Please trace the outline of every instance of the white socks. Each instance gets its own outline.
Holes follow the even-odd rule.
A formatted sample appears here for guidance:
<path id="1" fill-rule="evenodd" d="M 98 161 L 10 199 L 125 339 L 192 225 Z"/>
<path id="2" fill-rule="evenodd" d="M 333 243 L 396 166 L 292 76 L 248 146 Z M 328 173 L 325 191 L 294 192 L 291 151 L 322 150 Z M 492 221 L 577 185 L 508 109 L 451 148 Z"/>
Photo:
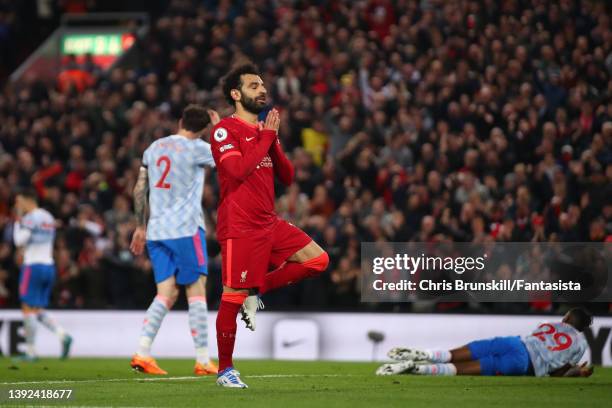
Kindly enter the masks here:
<path id="1" fill-rule="evenodd" d="M 204 296 L 193 296 L 188 298 L 189 306 L 189 324 L 196 351 L 196 361 L 201 364 L 205 365 L 209 363 L 208 342 L 208 322 L 207 324 L 208 313 L 206 299 Z"/>
<path id="2" fill-rule="evenodd" d="M 60 340 L 64 340 L 66 335 L 65 330 L 54 321 L 47 313 L 43 311 L 38 314 L 38 320 L 40 323 L 58 336 Z"/>
<path id="3" fill-rule="evenodd" d="M 30 357 L 35 357 L 35 339 L 37 324 L 36 314 L 32 313 L 29 313 L 24 316 L 24 327 L 26 347 L 26 354 Z"/>
<path id="4" fill-rule="evenodd" d="M 455 365 L 451 363 L 444 364 L 433 364 L 417 365 L 414 370 L 414 374 L 422 375 L 441 376 L 453 376 L 457 375 L 457 370 Z"/>
<path id="5" fill-rule="evenodd" d="M 168 311 L 168 301 L 164 296 L 157 295 L 147 310 L 145 320 L 144 320 L 137 354 L 144 357 L 149 357 L 151 345 L 157 334 L 163 320 Z"/>
<path id="6" fill-rule="evenodd" d="M 424 352 L 428 355 L 428 360 L 432 362 L 433 363 L 449 363 L 451 360 L 451 355 L 450 351 L 446 350 L 427 350 Z"/>

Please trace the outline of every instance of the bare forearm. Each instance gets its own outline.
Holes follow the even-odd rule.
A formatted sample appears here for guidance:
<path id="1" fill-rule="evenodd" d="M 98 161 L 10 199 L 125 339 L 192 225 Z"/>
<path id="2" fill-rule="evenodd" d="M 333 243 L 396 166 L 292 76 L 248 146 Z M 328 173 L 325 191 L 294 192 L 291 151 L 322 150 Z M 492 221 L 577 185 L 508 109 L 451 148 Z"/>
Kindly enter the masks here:
<path id="1" fill-rule="evenodd" d="M 592 375 L 593 371 L 593 367 L 589 366 L 585 363 L 581 364 L 583 365 L 578 365 L 572 366 L 565 372 L 564 376 L 567 377 L 589 377 Z"/>
<path id="2" fill-rule="evenodd" d="M 552 377 L 560 377 L 567 376 L 568 370 L 569 372 L 572 367 L 570 364 L 567 364 L 563 366 L 549 373 L 551 374 L 548 374 Z"/>
<path id="3" fill-rule="evenodd" d="M 586 363 L 584 363 L 581 365 L 573 365 L 569 363 L 550 373 L 550 377 L 588 377 L 593 373 L 592 367 L 588 367 Z"/>
<path id="4" fill-rule="evenodd" d="M 147 214 L 146 190 L 139 190 L 135 191 L 134 198 L 134 208 L 138 226 L 145 226 L 147 221 L 147 217 L 146 212 Z"/>
<path id="5" fill-rule="evenodd" d="M 146 169 L 141 169 L 138 179 L 134 188 L 133 194 L 134 204 L 134 209 L 138 226 L 142 227 L 146 225 L 147 220 L 148 204 L 148 178 Z"/>

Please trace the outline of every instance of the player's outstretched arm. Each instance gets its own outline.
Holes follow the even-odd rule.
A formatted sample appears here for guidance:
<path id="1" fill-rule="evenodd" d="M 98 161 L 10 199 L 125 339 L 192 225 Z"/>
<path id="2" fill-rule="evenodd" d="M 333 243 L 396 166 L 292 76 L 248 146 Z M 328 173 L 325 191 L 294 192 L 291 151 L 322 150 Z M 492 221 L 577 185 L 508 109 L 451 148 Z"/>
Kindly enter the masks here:
<path id="1" fill-rule="evenodd" d="M 134 207 L 137 223 L 137 227 L 133 235 L 130 246 L 130 250 L 137 256 L 143 254 L 146 237 L 147 208 L 148 206 L 148 170 L 141 166 L 138 178 L 133 191 Z"/>

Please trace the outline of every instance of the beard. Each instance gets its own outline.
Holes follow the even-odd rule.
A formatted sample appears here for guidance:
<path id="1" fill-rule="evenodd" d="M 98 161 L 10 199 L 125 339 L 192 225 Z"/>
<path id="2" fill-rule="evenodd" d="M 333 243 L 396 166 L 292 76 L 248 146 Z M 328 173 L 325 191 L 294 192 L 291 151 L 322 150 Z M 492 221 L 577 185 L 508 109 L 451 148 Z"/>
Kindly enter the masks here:
<path id="1" fill-rule="evenodd" d="M 249 112 L 254 114 L 258 114 L 264 110 L 266 106 L 266 101 L 258 101 L 257 98 L 250 98 L 242 93 L 240 101 L 245 110 Z"/>

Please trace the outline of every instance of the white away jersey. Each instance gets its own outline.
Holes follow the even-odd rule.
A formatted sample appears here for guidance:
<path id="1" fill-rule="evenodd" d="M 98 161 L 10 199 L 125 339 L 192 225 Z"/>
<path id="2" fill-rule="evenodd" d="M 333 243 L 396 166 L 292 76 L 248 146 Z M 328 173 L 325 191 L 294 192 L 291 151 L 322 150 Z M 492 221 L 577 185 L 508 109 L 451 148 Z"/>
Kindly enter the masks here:
<path id="1" fill-rule="evenodd" d="M 574 327 L 565 323 L 559 322 L 557 323 L 546 323 L 540 324 L 536 330 L 530 335 L 523 339 L 529 354 L 536 376 L 545 376 L 569 363 L 573 365 L 577 364 L 581 359 L 588 346 L 587 342 L 582 333 L 578 332 Z"/>
<path id="2" fill-rule="evenodd" d="M 13 235 L 15 245 L 19 247 L 25 246 L 24 257 L 24 265 L 38 264 L 53 265 L 53 246 L 55 235 L 55 221 L 53 216 L 47 211 L 41 208 L 36 208 L 22 217 L 21 221 L 15 222 L 14 226 Z"/>
<path id="3" fill-rule="evenodd" d="M 189 139 L 180 135 L 173 135 L 156 140 L 146 149 L 143 156 L 143 165 L 148 169 L 149 191 L 149 219 L 147 227 L 147 240 L 160 240 L 181 238 L 195 235 L 198 227 L 204 228 L 204 217 L 201 203 L 204 183 L 204 165 L 214 167 L 214 161 L 209 144 L 200 139 Z"/>

